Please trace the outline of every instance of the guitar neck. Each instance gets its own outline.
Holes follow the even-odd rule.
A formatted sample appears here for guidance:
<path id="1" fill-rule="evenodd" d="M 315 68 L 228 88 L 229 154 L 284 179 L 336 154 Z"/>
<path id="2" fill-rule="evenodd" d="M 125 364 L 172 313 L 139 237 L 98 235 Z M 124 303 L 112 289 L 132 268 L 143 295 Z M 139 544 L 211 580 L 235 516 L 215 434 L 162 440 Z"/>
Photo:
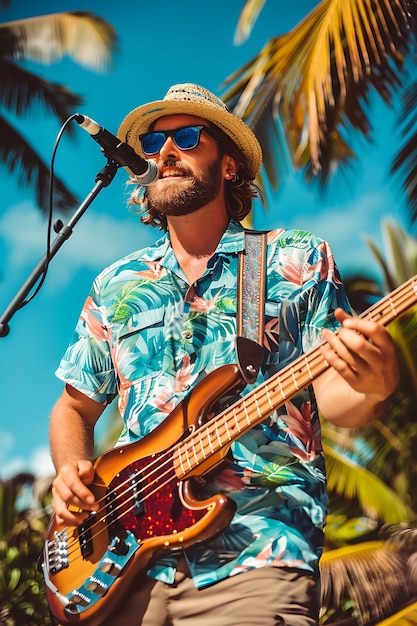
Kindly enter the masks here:
<path id="1" fill-rule="evenodd" d="M 243 398 L 237 401 L 198 429 L 178 445 L 174 456 L 177 475 L 180 479 L 185 478 L 210 458 L 218 454 L 223 449 L 228 449 L 231 443 L 260 422 L 320 376 L 330 366 L 321 354 L 320 345 L 298 358 L 290 365 L 285 367 Z M 360 315 L 360 317 L 376 321 L 386 326 L 417 302 L 417 275 L 416 275 Z"/>

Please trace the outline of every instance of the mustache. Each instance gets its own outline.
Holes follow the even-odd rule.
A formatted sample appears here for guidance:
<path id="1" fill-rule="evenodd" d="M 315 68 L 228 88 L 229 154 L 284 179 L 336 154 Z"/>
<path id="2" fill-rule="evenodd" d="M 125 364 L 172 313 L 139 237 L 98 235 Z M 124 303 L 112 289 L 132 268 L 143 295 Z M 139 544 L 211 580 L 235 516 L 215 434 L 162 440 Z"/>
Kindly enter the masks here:
<path id="1" fill-rule="evenodd" d="M 160 174 L 162 174 L 165 169 L 174 168 L 180 171 L 181 175 L 185 176 L 190 177 L 194 176 L 194 173 L 192 169 L 186 165 L 185 165 L 179 161 L 171 160 L 168 160 L 159 165 Z"/>

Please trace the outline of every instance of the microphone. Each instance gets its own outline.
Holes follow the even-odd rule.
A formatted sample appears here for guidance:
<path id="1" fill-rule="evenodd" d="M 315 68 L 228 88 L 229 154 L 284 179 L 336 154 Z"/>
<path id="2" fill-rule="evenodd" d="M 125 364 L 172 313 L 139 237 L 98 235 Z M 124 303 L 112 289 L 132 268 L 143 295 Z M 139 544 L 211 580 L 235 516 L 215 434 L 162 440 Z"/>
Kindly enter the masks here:
<path id="1" fill-rule="evenodd" d="M 152 160 L 147 160 L 138 155 L 133 148 L 126 143 L 122 141 L 88 117 L 80 114 L 75 114 L 74 118 L 79 125 L 87 131 L 90 135 L 100 146 L 104 154 L 122 166 L 128 167 L 134 174 L 138 184 L 145 186 L 150 184 L 157 180 L 159 173 L 156 163 Z"/>

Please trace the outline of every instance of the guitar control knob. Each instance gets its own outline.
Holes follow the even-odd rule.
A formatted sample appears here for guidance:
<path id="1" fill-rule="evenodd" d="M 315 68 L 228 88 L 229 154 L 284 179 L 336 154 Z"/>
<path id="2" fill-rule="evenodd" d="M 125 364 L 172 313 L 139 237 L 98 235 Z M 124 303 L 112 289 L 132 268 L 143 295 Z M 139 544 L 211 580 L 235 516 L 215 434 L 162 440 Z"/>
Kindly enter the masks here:
<path id="1" fill-rule="evenodd" d="M 128 553 L 129 549 L 129 548 L 125 541 L 119 537 L 115 536 L 111 542 L 110 547 L 110 551 L 111 551 L 117 554 L 117 555 L 124 556 Z"/>

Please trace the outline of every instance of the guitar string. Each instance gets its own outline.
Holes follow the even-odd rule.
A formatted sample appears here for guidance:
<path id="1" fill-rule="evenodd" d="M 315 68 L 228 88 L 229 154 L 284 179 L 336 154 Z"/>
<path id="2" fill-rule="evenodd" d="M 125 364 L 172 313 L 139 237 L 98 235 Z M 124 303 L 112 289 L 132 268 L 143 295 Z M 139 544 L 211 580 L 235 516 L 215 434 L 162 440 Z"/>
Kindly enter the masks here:
<path id="1" fill-rule="evenodd" d="M 113 507 L 109 513 L 108 508 L 108 494 L 99 500 L 100 503 L 104 503 L 103 507 L 91 515 L 90 519 L 94 519 L 93 524 L 76 536 L 77 527 L 73 528 L 71 533 L 68 537 L 69 548 L 68 549 L 68 556 L 71 556 L 74 552 L 78 550 L 77 546 L 81 539 L 88 540 L 90 534 L 92 541 L 104 532 L 107 532 L 108 526 L 103 525 L 109 518 L 111 526 L 113 517 L 122 510 L 124 506 L 133 500 L 135 502 L 127 510 L 123 511 L 123 515 L 127 515 L 133 511 L 138 506 L 154 495 L 162 488 L 169 485 L 170 481 L 177 478 L 173 466 L 168 466 L 165 472 L 158 475 L 157 471 L 168 464 L 172 461 L 172 456 L 166 458 L 161 465 L 160 461 L 164 454 L 168 451 L 164 451 L 161 457 L 157 457 L 151 465 L 155 465 L 154 473 L 156 477 L 152 482 L 147 479 L 153 474 L 149 473 L 143 475 L 139 474 L 129 476 L 125 481 L 108 493 L 115 497 L 110 502 L 111 506 L 120 501 L 120 504 Z M 135 492 L 126 499 L 124 497 L 132 492 L 132 479 L 142 479 L 143 486 L 140 488 L 140 482 L 135 483 L 135 488 L 139 491 L 152 487 L 153 491 L 149 492 L 139 501 Z M 119 493 L 118 492 L 121 486 L 126 486 L 125 490 Z M 72 552 L 70 546 L 70 540 L 73 540 Z M 166 482 L 158 483 L 162 478 Z M 172 475 L 168 474 L 172 471 Z"/>
<path id="2" fill-rule="evenodd" d="M 203 460 L 205 460 L 204 449 L 201 439 L 201 432 L 205 432 L 204 436 L 209 442 L 213 441 L 209 431 L 215 429 L 219 438 L 219 428 L 218 423 L 222 418 L 224 421 L 223 425 L 225 427 L 225 431 L 229 440 L 235 437 L 230 436 L 227 426 L 227 414 L 233 409 L 233 415 L 240 434 L 242 431 L 239 427 L 239 418 L 235 409 L 235 405 L 246 407 L 249 410 L 244 412 L 244 418 L 248 419 L 248 411 L 253 413 L 253 409 L 249 405 L 253 398 L 256 410 L 255 413 L 262 416 L 264 415 L 264 408 L 259 407 L 259 401 L 263 401 L 262 393 L 267 397 L 268 403 L 267 410 L 274 411 L 274 405 L 270 400 L 270 392 L 268 388 L 271 386 L 276 386 L 276 375 L 267 381 L 248 396 L 244 397 L 244 402 L 240 400 L 224 411 L 215 420 L 216 424 L 210 423 L 201 427 L 187 438 L 186 440 L 179 443 L 173 447 L 173 454 L 163 462 L 165 464 L 170 462 L 177 450 L 181 457 L 181 448 L 192 448 L 195 454 L 195 445 L 191 442 L 197 438 L 203 453 Z M 320 346 L 319 346 L 307 355 L 304 355 L 288 368 L 288 372 L 284 370 L 278 373 L 282 379 L 282 374 L 287 374 L 289 378 L 295 383 L 295 370 L 298 374 L 302 373 L 306 364 L 309 371 L 307 379 L 307 382 L 311 380 L 319 374 L 316 372 L 312 372 L 312 368 L 314 369 L 312 361 L 318 357 L 321 357 L 320 365 L 324 364 L 325 366 L 322 371 L 327 367 L 324 360 L 318 352 L 320 350 Z M 378 303 L 365 312 L 364 317 L 371 317 L 372 312 L 379 311 L 378 315 L 380 320 L 384 317 L 384 309 L 387 305 L 387 299 L 385 299 L 379 303 Z M 396 315 L 396 310 L 392 303 L 394 299 L 398 300 L 397 308 L 400 303 L 403 311 L 414 302 L 414 298 L 407 300 L 400 301 L 395 295 L 394 291 L 389 298 L 390 303 L 389 312 L 393 311 Z M 118 498 L 125 495 L 131 487 L 128 483 L 131 483 L 132 477 L 130 477 L 120 485 L 118 485 L 114 492 Z M 178 478 L 178 475 L 173 465 L 174 471 L 167 481 L 157 488 L 161 488 L 168 485 L 173 478 Z M 402 297 L 403 292 L 408 284 L 413 284 L 413 289 L 416 294 L 415 282 L 413 278 L 409 281 L 399 288 Z M 290 397 L 283 391 L 286 380 L 280 382 L 280 391 L 284 401 Z M 135 499 L 135 504 L 126 511 L 125 514 L 129 513 L 138 505 L 136 493 L 130 499 Z M 128 484 L 129 489 L 121 494 L 117 494 L 117 489 L 118 489 L 125 484 Z M 107 514 L 110 517 L 114 516 L 118 509 L 125 505 L 127 501 L 123 501 L 121 505 L 112 510 L 110 514 Z M 147 499 L 159 491 L 157 489 L 145 496 L 141 502 L 142 503 Z M 105 516 L 96 521 L 88 531 L 91 532 L 91 528 L 97 523 L 101 523 L 106 520 L 106 514 Z M 154 463 L 157 464 L 160 459 L 157 454 Z M 201 463 L 197 455 L 196 460 L 196 466 Z M 100 500 L 102 501 L 108 500 L 108 493 L 107 495 Z M 166 475 L 158 476 L 158 480 L 166 477 Z M 244 429 L 250 428 L 250 425 L 244 425 Z M 145 475 L 145 479 L 149 478 L 151 474 Z M 308 360 L 311 360 L 311 368 L 309 367 Z M 299 362 L 300 367 L 298 369 L 298 361 L 304 361 L 304 363 Z M 139 485 L 135 483 L 135 487 L 139 490 Z M 153 483 L 148 481 L 148 487 Z M 168 474 L 171 469 L 172 468 L 168 468 Z M 297 391 L 297 387 L 294 392 L 294 395 Z M 99 532 L 107 529 L 103 528 Z M 249 403 L 245 401 L 249 399 Z M 211 450 L 212 452 L 212 446 L 210 445 Z M 385 317 L 388 315 L 386 312 Z M 180 464 L 182 465 L 181 459 Z M 190 467 L 191 472 L 192 467 Z M 74 540 L 74 535 L 72 537 Z"/>

